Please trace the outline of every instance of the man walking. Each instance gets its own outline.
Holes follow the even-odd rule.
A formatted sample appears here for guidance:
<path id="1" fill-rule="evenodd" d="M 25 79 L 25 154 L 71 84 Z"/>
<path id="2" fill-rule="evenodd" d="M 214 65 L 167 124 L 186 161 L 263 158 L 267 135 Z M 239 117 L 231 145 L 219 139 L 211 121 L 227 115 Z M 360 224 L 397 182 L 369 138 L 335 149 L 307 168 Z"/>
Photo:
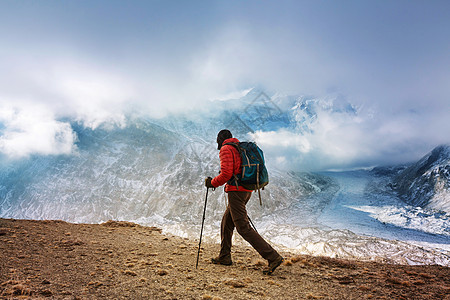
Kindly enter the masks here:
<path id="1" fill-rule="evenodd" d="M 205 185 L 209 188 L 216 188 L 226 183 L 224 192 L 228 193 L 228 205 L 221 222 L 221 249 L 218 257 L 212 259 L 212 264 L 231 265 L 232 263 L 231 255 L 232 237 L 235 227 L 238 232 L 262 257 L 268 261 L 268 267 L 262 272 L 269 275 L 283 262 L 283 257 L 266 242 L 250 225 L 246 209 L 246 205 L 250 198 L 252 191 L 244 188 L 231 179 L 234 178 L 234 174 L 238 174 L 242 172 L 241 167 L 241 157 L 237 149 L 231 145 L 225 145 L 228 143 L 239 143 L 239 139 L 233 138 L 230 130 L 224 129 L 219 132 L 217 138 L 220 162 L 220 174 L 214 178 L 209 177 L 205 179 Z"/>

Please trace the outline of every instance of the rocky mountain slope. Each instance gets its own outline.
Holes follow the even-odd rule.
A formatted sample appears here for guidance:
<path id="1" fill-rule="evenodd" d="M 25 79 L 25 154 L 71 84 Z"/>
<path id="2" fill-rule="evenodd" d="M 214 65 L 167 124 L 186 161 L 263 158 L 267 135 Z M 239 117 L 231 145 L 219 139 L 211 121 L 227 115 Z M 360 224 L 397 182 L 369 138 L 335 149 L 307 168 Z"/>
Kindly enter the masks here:
<path id="1" fill-rule="evenodd" d="M 109 130 L 76 128 L 79 141 L 77 145 L 78 153 L 72 156 L 61 156 L 33 157 L 22 162 L 3 166 L 0 170 L 0 217 L 6 217 L 36 219 L 61 219 L 74 222 L 101 222 L 109 219 L 124 220 L 140 220 L 147 223 L 157 223 L 163 219 L 168 222 L 198 223 L 198 217 L 201 213 L 205 189 L 203 185 L 204 178 L 218 173 L 219 160 L 215 142 L 216 130 L 209 128 L 224 126 L 203 122 L 196 123 L 189 120 L 180 120 L 160 121 L 159 125 L 144 119 L 130 120 L 127 127 Z M 293 199 L 317 192 L 330 186 L 330 182 L 319 175 L 294 173 L 281 173 L 273 170 L 270 175 L 270 185 L 263 193 L 264 204 L 272 210 L 286 208 Z M 216 218 L 222 213 L 225 202 L 223 191 L 220 189 L 209 196 L 208 205 L 212 213 L 208 214 L 208 218 Z M 252 201 L 250 207 L 257 207 L 257 201 Z M 255 215 L 263 213 L 260 208 Z"/>
<path id="2" fill-rule="evenodd" d="M 394 184 L 393 186 L 403 200 L 412 205 L 424 207 L 450 212 L 450 145 L 442 145 L 435 148 L 416 163 L 401 171 L 393 180 Z"/>

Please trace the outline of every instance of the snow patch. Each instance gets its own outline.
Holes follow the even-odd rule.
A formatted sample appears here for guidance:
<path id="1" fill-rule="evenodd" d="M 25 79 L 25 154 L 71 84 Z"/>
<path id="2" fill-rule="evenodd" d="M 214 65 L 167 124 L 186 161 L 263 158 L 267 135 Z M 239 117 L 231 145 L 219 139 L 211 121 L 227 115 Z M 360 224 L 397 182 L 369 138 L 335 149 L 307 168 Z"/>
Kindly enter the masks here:
<path id="1" fill-rule="evenodd" d="M 450 214 L 441 211 L 441 212 L 424 209 L 420 207 L 416 207 L 406 206 L 402 207 L 390 206 L 346 206 L 359 211 L 368 212 L 370 216 L 383 223 L 405 228 L 412 229 L 429 233 L 450 236 Z"/>

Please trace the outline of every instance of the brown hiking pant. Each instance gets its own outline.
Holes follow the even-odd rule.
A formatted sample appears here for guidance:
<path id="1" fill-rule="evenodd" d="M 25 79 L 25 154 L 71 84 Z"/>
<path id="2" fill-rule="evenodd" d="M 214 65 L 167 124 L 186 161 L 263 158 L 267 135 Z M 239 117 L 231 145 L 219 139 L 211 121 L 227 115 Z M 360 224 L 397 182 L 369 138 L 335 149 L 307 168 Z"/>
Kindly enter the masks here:
<path id="1" fill-rule="evenodd" d="M 232 237 L 235 226 L 240 235 L 248 242 L 252 245 L 255 250 L 265 259 L 271 262 L 278 258 L 279 256 L 278 252 L 271 247 L 250 225 L 246 209 L 246 205 L 251 196 L 251 192 L 239 192 L 235 191 L 231 192 L 228 192 L 228 205 L 221 222 L 221 249 L 219 257 L 221 260 L 231 256 Z"/>

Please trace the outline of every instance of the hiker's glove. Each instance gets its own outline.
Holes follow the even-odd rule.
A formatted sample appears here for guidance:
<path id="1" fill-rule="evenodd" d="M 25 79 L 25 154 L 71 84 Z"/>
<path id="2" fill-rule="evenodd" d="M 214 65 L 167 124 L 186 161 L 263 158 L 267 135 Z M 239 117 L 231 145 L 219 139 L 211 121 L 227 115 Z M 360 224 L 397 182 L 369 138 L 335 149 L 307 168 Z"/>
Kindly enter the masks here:
<path id="1" fill-rule="evenodd" d="M 205 180 L 205 186 L 208 188 L 215 188 L 212 184 L 212 182 L 211 184 L 212 179 L 211 177 L 207 177 Z"/>

